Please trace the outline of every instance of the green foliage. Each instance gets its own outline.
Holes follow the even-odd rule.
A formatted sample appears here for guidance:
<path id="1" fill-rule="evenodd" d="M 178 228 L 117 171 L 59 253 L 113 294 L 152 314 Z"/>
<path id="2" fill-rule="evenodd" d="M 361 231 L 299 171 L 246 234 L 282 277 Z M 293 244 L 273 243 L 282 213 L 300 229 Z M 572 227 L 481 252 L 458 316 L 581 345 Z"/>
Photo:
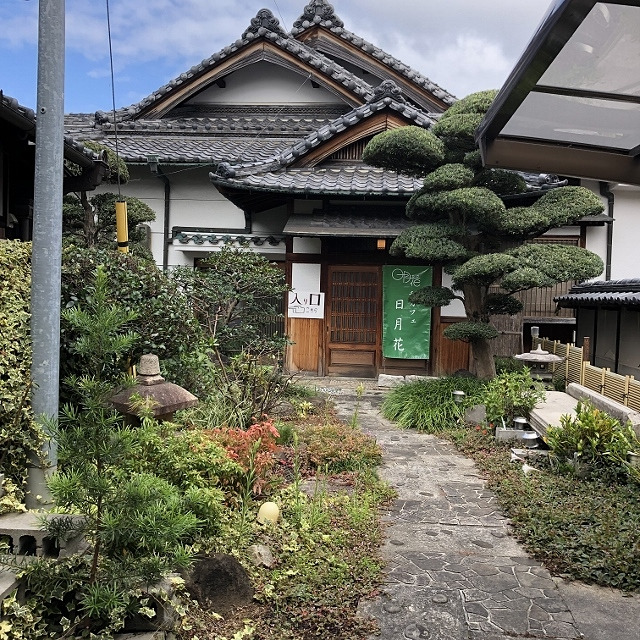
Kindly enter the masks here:
<path id="1" fill-rule="evenodd" d="M 527 207 L 516 207 L 504 210 L 494 217 L 482 220 L 483 230 L 508 238 L 519 239 L 524 239 L 540 235 L 550 229 L 568 225 L 576 224 L 582 217 L 599 214 L 603 211 L 603 206 L 598 196 L 589 190 L 583 187 L 566 186 L 550 190 L 532 205 Z"/>
<path id="2" fill-rule="evenodd" d="M 431 264 L 457 262 L 469 257 L 469 251 L 454 237 L 449 237 L 454 231 L 450 225 L 438 224 L 422 225 L 403 230 L 391 245 L 390 252 L 392 256 L 401 255 L 411 258 L 417 258 L 427 261 Z"/>
<path id="3" fill-rule="evenodd" d="M 474 181 L 474 173 L 468 168 L 461 164 L 447 164 L 432 171 L 424 180 L 424 188 L 427 192 L 457 189 L 471 186 Z"/>
<path id="4" fill-rule="evenodd" d="M 446 338 L 453 340 L 460 340 L 472 343 L 485 340 L 490 340 L 497 337 L 499 333 L 493 326 L 485 322 L 476 322 L 462 321 L 451 325 L 445 329 L 443 333 Z"/>
<path id="5" fill-rule="evenodd" d="M 517 315 L 523 308 L 523 303 L 519 300 L 508 294 L 493 293 L 487 295 L 485 299 L 485 311 L 491 315 Z"/>
<path id="6" fill-rule="evenodd" d="M 452 222 L 464 225 L 473 222 L 481 222 L 500 214 L 504 209 L 504 204 L 496 194 L 482 187 L 466 187 L 452 190 L 427 193 L 417 198 L 414 204 L 413 216 L 419 219 L 433 220 L 448 216 Z"/>
<path id="7" fill-rule="evenodd" d="M 42 434 L 34 422 L 29 400 L 31 389 L 31 343 L 29 334 L 30 300 L 31 243 L 0 241 L 0 345 L 0 470 L 15 487 L 14 501 L 22 498 L 22 490 L 26 475 L 27 462 L 31 454 L 39 450 L 42 438 Z M 13 506 L 0 504 L 0 514 L 10 510 Z"/>
<path id="8" fill-rule="evenodd" d="M 561 416 L 559 427 L 549 426 L 545 435 L 545 441 L 551 449 L 552 456 L 561 463 L 570 463 L 574 470 L 582 464 L 617 475 L 636 471 L 627 464 L 627 452 L 640 452 L 640 441 L 629 424 L 623 426 L 619 421 L 584 400 L 577 404 L 575 416 L 567 414 Z"/>
<path id="9" fill-rule="evenodd" d="M 556 283 L 571 280 L 581 281 L 600 275 L 604 267 L 602 260 L 598 255 L 580 247 L 549 244 L 541 244 L 529 243 L 506 252 L 514 258 L 518 266 L 515 270 L 505 276 L 501 283 L 502 288 L 512 292 L 536 286 L 549 286 Z"/>
<path id="10" fill-rule="evenodd" d="M 508 428 L 512 426 L 514 418 L 520 416 L 528 418 L 531 411 L 536 405 L 545 398 L 545 392 L 542 384 L 532 379 L 529 370 L 504 372 L 488 382 L 482 398 L 482 402 L 486 408 L 487 421 L 497 426 L 501 426 L 504 422 Z"/>
<path id="11" fill-rule="evenodd" d="M 509 372 L 522 372 L 527 368 L 525 363 L 521 360 L 516 359 L 511 357 L 495 357 L 495 363 L 496 371 L 498 375 L 502 373 Z"/>
<path id="12" fill-rule="evenodd" d="M 365 147 L 362 158 L 364 163 L 409 175 L 420 177 L 425 175 L 440 164 L 444 158 L 444 147 L 441 141 L 430 132 L 420 127 L 411 126 L 387 131 L 376 136 Z"/>
<path id="13" fill-rule="evenodd" d="M 224 247 L 221 251 L 212 253 L 200 263 L 200 269 L 178 268 L 172 271 L 171 276 L 186 296 L 205 333 L 213 339 L 220 353 L 228 356 L 245 351 L 263 354 L 280 353 L 286 344 L 286 337 L 266 335 L 265 324 L 277 316 L 277 301 L 283 297 L 288 289 L 282 271 L 258 253 Z"/>
<path id="14" fill-rule="evenodd" d="M 139 337 L 135 348 L 125 356 L 135 363 L 144 352 L 157 354 L 168 379 L 191 390 L 201 375 L 203 359 L 195 356 L 196 351 L 204 350 L 204 337 L 185 296 L 179 291 L 176 285 L 152 263 L 132 255 L 100 249 L 91 250 L 69 247 L 63 251 L 62 278 L 62 307 L 85 306 L 90 296 L 86 286 L 86 276 L 101 264 L 107 277 L 107 290 L 106 303 L 111 304 L 118 303 L 125 311 L 137 313 L 135 330 Z M 85 372 L 82 364 L 71 350 L 71 345 L 76 337 L 67 321 L 61 323 L 61 366 L 62 376 L 75 375 L 82 376 Z"/>
<path id="15" fill-rule="evenodd" d="M 145 246 L 146 232 L 138 225 L 155 220 L 155 211 L 143 201 L 132 196 L 119 196 L 114 193 L 100 193 L 89 199 L 78 198 L 74 195 L 66 195 L 63 202 L 63 236 L 68 243 L 75 243 L 83 247 L 90 248 L 99 247 L 116 250 L 116 220 L 115 207 L 116 201 L 123 200 L 127 203 L 127 224 L 130 250 L 133 254 L 151 259 L 151 255 Z"/>
<path id="16" fill-rule="evenodd" d="M 84 304 L 62 310 L 62 320 L 69 325 L 69 334 L 75 337 L 69 344 L 69 351 L 78 358 L 78 364 L 85 375 L 98 380 L 114 381 L 120 378 L 128 365 L 126 358 L 133 350 L 138 336 L 130 327 L 137 316 L 136 312 L 127 310 L 120 305 L 108 301 L 107 275 L 103 266 L 98 266 L 95 272 L 95 283 L 85 287 L 87 297 Z"/>
<path id="17" fill-rule="evenodd" d="M 84 146 L 98 153 L 102 153 L 106 154 L 106 160 L 108 167 L 108 173 L 103 180 L 113 184 L 119 183 L 125 183 L 129 181 L 130 176 L 126 162 L 109 147 L 103 145 L 95 141 L 88 140 L 83 142 Z"/>
<path id="18" fill-rule="evenodd" d="M 382 406 L 382 412 L 385 417 L 396 422 L 399 426 L 434 433 L 442 432 L 458 422 L 465 408 L 478 403 L 484 387 L 484 382 L 470 377 L 451 376 L 427 381 L 418 381 L 401 385 L 393 389 L 385 399 Z M 462 406 L 453 401 L 453 390 L 463 390 L 466 395 Z"/>
<path id="19" fill-rule="evenodd" d="M 462 161 L 465 153 L 475 149 L 475 131 L 482 120 L 497 92 L 490 90 L 473 93 L 458 101 L 446 111 L 432 128 L 433 133 L 444 141 L 452 161 Z"/>
<path id="20" fill-rule="evenodd" d="M 490 254 L 478 255 L 471 258 L 466 262 L 455 269 L 452 274 L 454 286 L 459 289 L 466 284 L 470 284 L 487 287 L 501 277 L 505 272 L 513 270 L 518 267 L 518 263 L 514 257 L 505 253 L 492 253 Z"/>
<path id="21" fill-rule="evenodd" d="M 270 412 L 285 397 L 292 378 L 283 372 L 281 364 L 272 356 L 267 358 L 244 351 L 231 357 L 226 364 L 221 361 L 212 371 L 211 385 L 206 401 L 184 414 L 194 424 L 204 427 L 215 427 L 225 425 L 244 429 L 251 425 L 253 421 Z M 273 364 L 263 364 L 270 359 Z"/>
<path id="22" fill-rule="evenodd" d="M 452 290 L 446 287 L 425 287 L 417 290 L 409 296 L 409 301 L 413 304 L 421 304 L 430 307 L 438 307 L 447 305 L 457 297 Z"/>
<path id="23" fill-rule="evenodd" d="M 523 177 L 514 172 L 501 169 L 486 169 L 479 172 L 473 179 L 474 186 L 484 187 L 488 189 L 499 196 L 503 196 L 524 193 L 527 189 L 527 184 Z"/>

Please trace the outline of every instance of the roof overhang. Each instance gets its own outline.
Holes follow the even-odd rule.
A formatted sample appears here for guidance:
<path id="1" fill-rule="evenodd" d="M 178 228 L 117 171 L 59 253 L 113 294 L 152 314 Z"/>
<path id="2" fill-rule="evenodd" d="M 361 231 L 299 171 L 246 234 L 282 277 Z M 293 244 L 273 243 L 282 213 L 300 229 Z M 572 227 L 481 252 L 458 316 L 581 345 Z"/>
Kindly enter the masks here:
<path id="1" fill-rule="evenodd" d="M 382 238 L 395 238 L 405 229 L 415 226 L 415 222 L 400 216 L 374 216 L 362 214 L 354 215 L 329 215 L 320 213 L 311 215 L 295 214 L 290 216 L 283 230 L 284 235 L 297 236 L 322 237 L 326 236 L 335 237 Z"/>
<path id="2" fill-rule="evenodd" d="M 640 6 L 637 0 L 598 2 L 594 0 L 557 0 L 552 6 L 476 132 L 483 159 L 487 166 L 553 173 L 605 181 L 640 184 L 640 21 Z"/>

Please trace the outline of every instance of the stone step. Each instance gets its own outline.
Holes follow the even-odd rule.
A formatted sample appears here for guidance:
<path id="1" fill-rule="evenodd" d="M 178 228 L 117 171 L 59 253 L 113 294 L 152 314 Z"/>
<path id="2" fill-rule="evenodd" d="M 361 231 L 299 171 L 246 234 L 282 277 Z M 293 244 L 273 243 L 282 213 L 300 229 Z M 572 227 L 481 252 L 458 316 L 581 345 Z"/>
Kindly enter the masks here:
<path id="1" fill-rule="evenodd" d="M 14 573 L 8 570 L 0 570 L 0 601 L 9 596 L 17 586 L 17 581 Z"/>

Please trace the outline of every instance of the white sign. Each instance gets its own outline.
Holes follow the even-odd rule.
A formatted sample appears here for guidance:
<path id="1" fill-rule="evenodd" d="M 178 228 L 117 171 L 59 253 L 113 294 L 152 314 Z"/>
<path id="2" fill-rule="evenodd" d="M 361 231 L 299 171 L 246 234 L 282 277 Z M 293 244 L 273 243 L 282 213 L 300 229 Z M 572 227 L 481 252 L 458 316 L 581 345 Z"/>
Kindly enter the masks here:
<path id="1" fill-rule="evenodd" d="M 316 293 L 296 291 L 288 291 L 288 318 L 315 318 L 320 319 L 324 318 L 324 293 Z"/>

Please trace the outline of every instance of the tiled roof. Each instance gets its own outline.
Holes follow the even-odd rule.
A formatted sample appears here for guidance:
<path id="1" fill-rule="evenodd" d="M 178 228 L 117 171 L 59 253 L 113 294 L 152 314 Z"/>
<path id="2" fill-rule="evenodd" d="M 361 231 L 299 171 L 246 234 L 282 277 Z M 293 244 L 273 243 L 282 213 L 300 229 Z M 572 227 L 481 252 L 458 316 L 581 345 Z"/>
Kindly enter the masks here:
<path id="1" fill-rule="evenodd" d="M 208 164 L 216 166 L 223 162 L 241 163 L 261 159 L 265 162 L 284 150 L 291 141 L 284 139 L 258 137 L 254 139 L 248 138 L 243 139 L 199 136 L 173 136 L 167 134 L 158 136 L 140 135 L 141 136 L 118 135 L 118 153 L 128 164 L 147 163 L 147 158 L 153 154 L 161 164 Z M 111 136 L 96 140 L 115 151 L 115 139 Z"/>
<path id="2" fill-rule="evenodd" d="M 291 33 L 294 37 L 313 27 L 320 26 L 360 49 L 403 76 L 408 80 L 417 85 L 422 87 L 447 104 L 452 104 L 457 100 L 454 96 L 415 70 L 374 45 L 344 28 L 344 23 L 337 16 L 332 5 L 325 0 L 311 0 L 304 9 L 301 17 L 294 22 Z"/>
<path id="3" fill-rule="evenodd" d="M 573 286 L 567 294 L 554 298 L 560 307 L 604 306 L 608 305 L 640 307 L 640 278 L 606 281 L 597 281 L 584 283 Z"/>
<path id="4" fill-rule="evenodd" d="M 285 149 L 277 156 L 269 159 L 266 163 L 259 158 L 249 163 L 234 166 L 228 162 L 220 168 L 224 176 L 233 177 L 259 172 L 274 171 L 290 165 L 309 151 L 319 146 L 350 127 L 382 110 L 387 107 L 403 116 L 413 125 L 427 128 L 435 122 L 434 117 L 410 104 L 405 100 L 396 84 L 388 79 L 375 89 L 370 101 L 361 106 L 357 107 L 333 121 L 319 128 L 295 144 Z"/>
<path id="5" fill-rule="evenodd" d="M 296 139 L 308 134 L 337 118 L 350 109 L 347 105 L 319 105 L 315 108 L 306 106 L 296 107 L 283 106 L 277 107 L 260 105 L 247 107 L 232 105 L 209 105 L 200 112 L 196 108 L 180 109 L 176 110 L 190 115 L 181 117 L 160 118 L 146 118 L 135 120 L 121 120 L 116 124 L 119 136 L 128 133 L 141 136 L 166 135 L 190 135 L 240 137 L 259 135 Z M 65 129 L 68 133 L 79 137 L 96 138 L 113 135 L 115 130 L 112 115 L 99 112 L 95 114 L 69 114 L 65 116 Z"/>
<path id="6" fill-rule="evenodd" d="M 249 46 L 258 39 L 264 38 L 287 53 L 296 57 L 306 64 L 314 68 L 319 74 L 324 75 L 341 84 L 361 99 L 366 99 L 371 93 L 373 87 L 345 69 L 334 61 L 289 35 L 280 27 L 279 22 L 268 9 L 261 9 L 251 23 L 240 39 L 194 66 L 136 104 L 117 110 L 117 119 L 133 119 L 145 109 L 183 85 L 191 82 L 208 71 L 222 60 Z M 104 112 L 106 118 L 111 117 Z"/>
<path id="7" fill-rule="evenodd" d="M 363 164 L 341 165 L 296 169 L 290 169 L 249 175 L 237 178 L 224 176 L 217 173 L 210 173 L 210 179 L 214 185 L 239 190 L 248 190 L 264 192 L 284 192 L 294 194 L 326 194 L 358 196 L 362 195 L 393 196 L 404 198 L 410 197 L 422 184 L 420 180 Z"/>
<path id="8" fill-rule="evenodd" d="M 31 134 L 35 140 L 36 124 L 36 117 L 35 112 L 31 109 L 22 105 L 14 98 L 7 96 L 0 89 L 0 118 L 11 121 L 14 125 Z M 64 136 L 64 154 L 66 158 L 82 166 L 89 166 L 99 160 L 99 156 L 94 152 L 75 140 L 69 136 Z"/>

